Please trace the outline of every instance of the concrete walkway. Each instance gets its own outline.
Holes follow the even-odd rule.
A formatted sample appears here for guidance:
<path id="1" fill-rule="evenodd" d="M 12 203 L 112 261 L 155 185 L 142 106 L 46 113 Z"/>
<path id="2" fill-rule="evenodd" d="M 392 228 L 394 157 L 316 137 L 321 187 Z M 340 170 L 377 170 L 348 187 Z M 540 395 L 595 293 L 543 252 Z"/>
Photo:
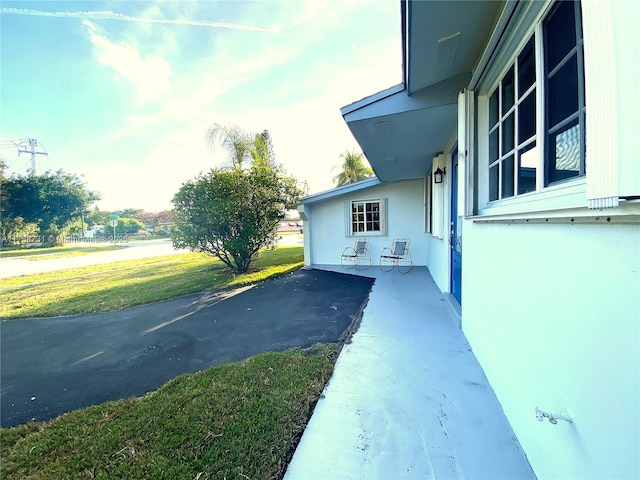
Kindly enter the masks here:
<path id="1" fill-rule="evenodd" d="M 404 478 L 437 479 L 452 478 L 503 479 L 536 478 L 485 376 L 453 314 L 451 308 L 425 268 L 416 268 L 408 274 L 383 273 L 374 267 L 360 274 L 377 277 L 359 329 L 340 354 L 332 378 L 317 406 L 286 473 L 285 479 L 395 479 Z M 340 267 L 318 266 L 318 269 L 342 271 Z"/>

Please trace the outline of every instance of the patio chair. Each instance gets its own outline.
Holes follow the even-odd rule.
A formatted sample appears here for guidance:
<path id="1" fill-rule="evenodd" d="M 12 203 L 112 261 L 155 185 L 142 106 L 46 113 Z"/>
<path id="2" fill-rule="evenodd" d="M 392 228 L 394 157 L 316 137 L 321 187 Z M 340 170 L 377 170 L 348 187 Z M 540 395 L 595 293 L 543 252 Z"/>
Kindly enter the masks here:
<path id="1" fill-rule="evenodd" d="M 409 248 L 410 240 L 406 238 L 395 238 L 391 247 L 384 247 L 381 253 L 380 260 L 380 269 L 385 272 L 391 271 L 394 267 L 397 268 L 399 273 L 406 274 L 411 270 L 413 266 L 412 257 Z"/>
<path id="2" fill-rule="evenodd" d="M 361 270 L 365 270 L 369 268 L 373 265 L 373 261 L 368 249 L 369 240 L 365 238 L 357 238 L 353 247 L 346 247 L 341 254 L 341 264 L 343 268 L 353 268 Z"/>

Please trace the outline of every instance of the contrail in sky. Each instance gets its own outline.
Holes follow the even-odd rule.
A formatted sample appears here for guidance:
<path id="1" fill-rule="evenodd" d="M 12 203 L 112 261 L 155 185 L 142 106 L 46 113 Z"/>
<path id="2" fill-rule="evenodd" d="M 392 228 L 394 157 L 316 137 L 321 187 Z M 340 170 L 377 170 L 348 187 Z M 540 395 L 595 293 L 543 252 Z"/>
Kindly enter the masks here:
<path id="1" fill-rule="evenodd" d="M 157 19 L 134 17 L 110 11 L 62 11 L 52 12 L 18 8 L 4 7 L 0 7 L 0 14 L 7 14 L 63 18 L 70 18 L 100 20 L 113 20 L 131 22 L 193 26 L 213 28 L 222 28 L 239 30 L 269 32 L 272 28 L 267 28 L 236 24 L 224 22 L 215 22 L 199 20 L 175 19 Z"/>

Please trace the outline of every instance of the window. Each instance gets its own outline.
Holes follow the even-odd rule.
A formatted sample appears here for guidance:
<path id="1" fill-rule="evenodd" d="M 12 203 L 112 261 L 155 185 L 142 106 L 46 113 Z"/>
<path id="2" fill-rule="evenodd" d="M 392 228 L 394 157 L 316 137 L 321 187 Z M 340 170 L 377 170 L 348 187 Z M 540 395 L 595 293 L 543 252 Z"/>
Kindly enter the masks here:
<path id="1" fill-rule="evenodd" d="M 352 233 L 370 232 L 379 232 L 381 229 L 380 203 L 377 199 L 376 201 L 354 201 L 351 203 Z"/>
<path id="2" fill-rule="evenodd" d="M 583 51 L 582 44 L 580 1 L 560 1 L 553 7 L 520 52 L 489 98 L 489 201 L 504 199 L 536 191 L 540 185 L 547 186 L 585 173 L 584 160 L 585 117 Z M 544 131 L 538 133 L 539 117 L 539 112 L 544 112 Z M 540 141 L 544 144 L 544 158 L 541 157 Z"/>
<path id="3" fill-rule="evenodd" d="M 581 13 L 579 2 L 558 2 L 543 23 L 543 35 L 545 48 L 544 57 L 545 91 L 545 185 L 573 177 L 585 174 L 585 107 L 584 84 L 584 59 L 582 42 Z"/>
<path id="4" fill-rule="evenodd" d="M 386 199 L 372 199 L 370 200 L 357 200 L 346 202 L 347 217 L 348 221 L 347 227 L 348 231 L 347 234 L 351 236 L 368 235 L 386 235 L 386 221 L 385 217 L 386 203 Z"/>

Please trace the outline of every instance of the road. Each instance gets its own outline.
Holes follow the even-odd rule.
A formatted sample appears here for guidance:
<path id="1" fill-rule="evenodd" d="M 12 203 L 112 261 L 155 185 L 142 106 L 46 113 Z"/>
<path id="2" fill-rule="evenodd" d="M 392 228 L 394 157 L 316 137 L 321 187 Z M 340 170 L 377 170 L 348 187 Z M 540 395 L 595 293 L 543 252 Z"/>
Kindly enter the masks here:
<path id="1" fill-rule="evenodd" d="M 170 239 L 159 239 L 131 242 L 124 244 L 127 248 L 74 257 L 58 258 L 46 260 L 41 257 L 17 257 L 0 259 L 0 278 L 6 278 L 16 276 L 35 274 L 71 268 L 81 267 L 120 261 L 183 253 L 188 253 L 190 250 L 175 250 Z M 281 235 L 278 245 L 283 246 L 303 245 L 302 235 L 296 234 Z M 78 244 L 79 247 L 84 245 L 89 249 L 96 244 Z"/>

